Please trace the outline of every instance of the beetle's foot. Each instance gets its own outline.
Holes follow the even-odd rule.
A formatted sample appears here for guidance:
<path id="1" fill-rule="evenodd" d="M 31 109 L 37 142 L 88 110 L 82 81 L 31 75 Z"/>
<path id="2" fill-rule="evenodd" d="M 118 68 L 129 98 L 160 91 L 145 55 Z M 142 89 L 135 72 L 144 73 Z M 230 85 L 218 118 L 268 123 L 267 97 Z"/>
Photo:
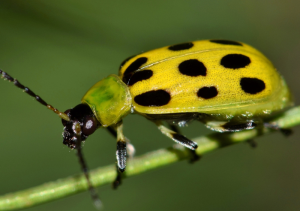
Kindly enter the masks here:
<path id="1" fill-rule="evenodd" d="M 120 187 L 122 180 L 122 174 L 118 169 L 117 171 L 117 175 L 113 183 L 112 184 L 113 189 L 117 189 L 119 185 Z"/>

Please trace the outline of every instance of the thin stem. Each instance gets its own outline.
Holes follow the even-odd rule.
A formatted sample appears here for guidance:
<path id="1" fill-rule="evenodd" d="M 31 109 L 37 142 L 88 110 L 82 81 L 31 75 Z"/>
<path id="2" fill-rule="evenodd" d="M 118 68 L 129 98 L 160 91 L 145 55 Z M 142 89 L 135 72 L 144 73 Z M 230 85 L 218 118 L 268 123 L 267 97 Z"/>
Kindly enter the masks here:
<path id="1" fill-rule="evenodd" d="M 88 189 L 88 184 L 83 174 L 80 174 L 48 183 L 21 191 L 5 195 L 0 197 L 0 210 L 10 210 L 24 208 L 62 198 Z M 187 149 L 178 145 L 173 145 L 175 146 L 165 149 L 160 149 L 134 158 L 129 161 L 124 174 L 124 178 L 140 174 L 147 171 L 179 161 L 184 159 L 188 159 L 190 155 Z M 232 133 L 214 133 L 210 135 L 196 138 L 192 140 L 198 143 L 198 147 L 196 151 L 197 155 L 202 155 L 220 148 L 237 143 L 246 141 L 273 131 L 265 128 L 260 130 L 256 129 Z M 109 166 L 98 168 L 90 172 L 91 180 L 94 186 L 100 186 L 114 181 L 116 174 L 115 165 L 109 165 Z M 300 107 L 296 107 L 287 111 L 271 120 L 270 123 L 279 125 L 282 128 L 289 128 L 300 124 Z"/>

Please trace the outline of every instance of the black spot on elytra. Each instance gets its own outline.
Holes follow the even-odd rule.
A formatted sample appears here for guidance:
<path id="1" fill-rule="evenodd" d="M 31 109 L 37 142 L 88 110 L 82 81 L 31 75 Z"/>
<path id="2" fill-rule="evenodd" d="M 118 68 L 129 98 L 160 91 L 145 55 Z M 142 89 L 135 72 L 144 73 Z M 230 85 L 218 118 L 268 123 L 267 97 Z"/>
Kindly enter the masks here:
<path id="1" fill-rule="evenodd" d="M 185 75 L 190 76 L 198 76 L 203 75 L 201 76 L 206 76 L 206 68 L 203 63 L 199 61 L 196 59 L 189 59 L 191 60 L 186 60 L 180 63 L 178 67 L 180 72 Z"/>
<path id="2" fill-rule="evenodd" d="M 210 42 L 221 44 L 226 45 L 233 45 L 242 46 L 242 44 L 238 42 L 229 40 L 210 40 Z"/>
<path id="3" fill-rule="evenodd" d="M 171 98 L 170 94 L 167 91 L 163 90 L 156 90 L 152 91 L 149 91 L 142 94 L 138 95 L 134 98 L 134 101 L 138 104 L 144 106 L 162 106 L 168 104 Z"/>
<path id="4" fill-rule="evenodd" d="M 240 80 L 241 89 L 242 88 L 244 92 L 251 94 L 256 94 L 264 90 L 265 89 L 265 85 L 264 81 L 261 80 L 256 78 L 249 78 L 245 77 Z"/>
<path id="5" fill-rule="evenodd" d="M 229 54 L 225 56 L 221 59 L 221 65 L 225 67 L 225 68 L 229 68 L 234 69 L 243 68 L 247 66 L 251 63 L 251 61 L 249 57 L 241 54 Z"/>
<path id="6" fill-rule="evenodd" d="M 123 75 L 123 81 L 126 85 L 127 84 L 130 78 L 134 73 L 137 70 L 144 64 L 146 63 L 148 59 L 145 57 L 141 57 L 137 59 L 128 66 Z"/>
<path id="7" fill-rule="evenodd" d="M 186 50 L 191 48 L 195 45 L 193 43 L 189 42 L 188 43 L 184 43 L 170 46 L 169 45 L 168 49 L 174 51 Z"/>
<path id="8" fill-rule="evenodd" d="M 217 91 L 216 87 L 212 86 L 210 87 L 203 87 L 198 90 L 197 95 L 199 97 L 206 99 L 208 99 L 216 97 L 218 95 L 218 91 Z"/>
<path id="9" fill-rule="evenodd" d="M 152 77 L 153 73 L 151 70 L 142 70 L 144 71 L 139 71 L 134 73 L 130 79 L 129 78 L 128 85 L 130 85 L 131 86 L 140 81 L 148 79 Z"/>
<path id="10" fill-rule="evenodd" d="M 120 65 L 119 70 L 125 65 L 125 63 L 135 56 L 134 54 L 133 56 L 131 56 L 124 60 Z"/>

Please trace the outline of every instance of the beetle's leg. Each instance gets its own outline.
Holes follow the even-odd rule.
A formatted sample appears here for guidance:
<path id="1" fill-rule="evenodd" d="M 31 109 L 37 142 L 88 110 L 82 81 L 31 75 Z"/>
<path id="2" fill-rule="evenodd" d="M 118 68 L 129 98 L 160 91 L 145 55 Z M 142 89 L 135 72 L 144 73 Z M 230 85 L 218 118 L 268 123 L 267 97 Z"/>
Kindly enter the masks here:
<path id="1" fill-rule="evenodd" d="M 131 144 L 129 139 L 126 137 L 125 137 L 127 152 L 129 158 L 133 158 L 135 153 L 135 147 Z M 110 126 L 106 128 L 113 137 L 117 138 L 117 133 L 115 129 L 113 128 L 115 127 Z"/>
<path id="2" fill-rule="evenodd" d="M 123 132 L 123 122 L 121 121 L 119 123 L 118 122 L 116 127 L 117 133 L 117 149 L 116 154 L 118 170 L 121 172 L 124 172 L 126 167 L 126 158 L 127 154 L 126 147 L 126 143 L 125 138 Z"/>
<path id="3" fill-rule="evenodd" d="M 121 186 L 122 180 L 122 171 L 121 173 L 118 169 L 118 165 L 116 165 L 116 173 L 117 175 L 113 183 L 112 184 L 113 189 L 117 189 L 120 184 Z"/>
<path id="4" fill-rule="evenodd" d="M 262 121 L 260 120 L 253 120 L 245 122 L 229 121 L 230 122 L 224 121 L 210 121 L 206 122 L 206 127 L 207 127 L 212 130 L 222 132 L 237 132 L 239 131 L 253 129 L 259 126 L 262 126 Z M 257 143 L 252 139 L 251 139 L 246 142 L 253 148 L 255 148 L 257 147 Z"/>
<path id="5" fill-rule="evenodd" d="M 109 132 L 114 138 L 117 138 L 117 133 L 114 127 L 110 126 L 106 128 Z"/>
<path id="6" fill-rule="evenodd" d="M 275 124 L 273 124 L 266 122 L 264 123 L 264 127 L 275 130 L 280 131 L 283 135 L 288 136 L 290 136 L 291 135 L 293 131 L 291 129 L 281 128 L 277 125 Z"/>
<path id="7" fill-rule="evenodd" d="M 128 153 L 129 158 L 132 158 L 134 156 L 135 150 L 134 146 L 130 143 L 129 139 L 123 136 L 123 134 L 120 136 L 125 138 L 124 139 L 126 143 L 127 155 Z M 115 189 L 121 184 L 122 178 L 122 171 L 119 170 L 119 162 L 117 162 L 116 168 L 117 170 L 117 175 L 113 183 L 113 188 Z M 107 127 L 107 129 L 110 133 L 112 135 L 116 138 L 117 138 L 117 132 L 115 128 L 111 126 Z M 120 130 L 119 130 L 122 134 L 122 129 L 123 128 L 119 128 Z M 117 157 L 118 155 L 118 145 L 117 146 Z M 117 123 L 117 130 L 119 125 Z M 125 161 L 125 166 L 126 164 L 126 159 Z M 118 138 L 117 140 L 119 140 Z M 118 142 L 116 143 L 118 144 Z M 118 156 L 117 159 L 118 160 Z"/>
<path id="8" fill-rule="evenodd" d="M 237 122 L 216 121 L 209 121 L 205 123 L 205 125 L 206 127 L 212 130 L 220 132 L 237 132 L 239 131 L 252 129 L 256 127 L 259 123 L 252 121 L 239 123 Z"/>
<path id="9" fill-rule="evenodd" d="M 126 158 L 127 154 L 126 147 L 126 143 L 125 138 L 123 134 L 123 124 L 121 120 L 120 122 L 116 124 L 116 129 L 117 145 L 116 157 L 117 161 L 116 169 L 117 171 L 117 175 L 115 180 L 113 183 L 113 188 L 115 189 L 121 184 L 122 174 L 125 170 L 126 164 Z M 113 135 L 116 133 L 112 132 L 109 130 Z"/>
<path id="10" fill-rule="evenodd" d="M 169 124 L 170 129 L 175 132 L 178 133 L 180 133 L 180 129 L 175 125 L 173 124 Z"/>
<path id="11" fill-rule="evenodd" d="M 194 162 L 199 160 L 200 158 L 199 154 L 198 156 L 197 153 L 194 151 L 196 150 L 189 149 L 189 151 L 191 155 L 190 163 L 194 163 Z M 170 129 L 175 132 L 175 133 L 180 134 L 180 130 L 179 129 L 176 125 L 172 124 L 169 124 Z"/>
<path id="12" fill-rule="evenodd" d="M 155 121 L 156 125 L 157 125 L 159 130 L 165 135 L 170 138 L 174 141 L 192 150 L 198 149 L 196 148 L 198 147 L 197 143 L 194 142 L 190 140 L 184 136 L 180 134 L 175 132 L 175 131 L 169 129 L 163 125 L 161 121 Z"/>
<path id="13" fill-rule="evenodd" d="M 222 126 L 223 130 L 227 132 L 236 132 L 244 130 L 254 129 L 258 124 L 252 121 L 244 123 L 237 123 L 239 124 L 232 122 L 234 123 L 229 122 L 223 125 Z M 252 139 L 248 139 L 247 142 L 253 149 L 257 147 L 257 143 Z"/>

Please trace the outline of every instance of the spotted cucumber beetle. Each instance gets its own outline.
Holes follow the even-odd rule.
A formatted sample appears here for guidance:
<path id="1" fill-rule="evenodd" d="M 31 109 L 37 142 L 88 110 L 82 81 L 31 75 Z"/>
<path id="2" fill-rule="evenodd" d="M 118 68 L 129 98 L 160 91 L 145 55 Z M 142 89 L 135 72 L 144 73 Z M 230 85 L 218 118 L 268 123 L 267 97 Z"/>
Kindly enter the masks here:
<path id="1" fill-rule="evenodd" d="M 260 127 L 269 127 L 275 129 L 281 129 L 274 125 L 268 124 L 265 119 L 293 104 L 292 96 L 285 82 L 268 59 L 262 53 L 250 46 L 240 42 L 224 40 L 202 40 L 169 46 L 150 51 L 128 58 L 121 64 L 118 75 L 110 75 L 93 85 L 83 97 L 80 104 L 64 112 L 59 111 L 47 103 L 36 94 L 6 73 L 0 70 L 3 78 L 10 81 L 33 97 L 44 106 L 58 114 L 64 127 L 63 138 L 63 144 L 77 151 L 81 166 L 86 177 L 94 201 L 99 204 L 99 199 L 90 181 L 85 162 L 82 155 L 81 143 L 98 128 L 105 127 L 117 140 L 117 146 L 116 155 L 118 176 L 114 184 L 116 186 L 120 183 L 121 172 L 124 172 L 126 165 L 127 150 L 132 147 L 122 131 L 123 126 L 122 120 L 128 113 L 137 113 L 154 122 L 162 133 L 174 141 L 188 148 L 193 152 L 197 148 L 197 144 L 179 133 L 176 126 L 185 126 L 189 121 L 196 120 L 202 122 L 211 130 L 222 132 L 233 132 Z M 171 126 L 169 130 L 162 122 L 166 122 Z M 194 160 L 198 157 L 194 154 Z"/>

